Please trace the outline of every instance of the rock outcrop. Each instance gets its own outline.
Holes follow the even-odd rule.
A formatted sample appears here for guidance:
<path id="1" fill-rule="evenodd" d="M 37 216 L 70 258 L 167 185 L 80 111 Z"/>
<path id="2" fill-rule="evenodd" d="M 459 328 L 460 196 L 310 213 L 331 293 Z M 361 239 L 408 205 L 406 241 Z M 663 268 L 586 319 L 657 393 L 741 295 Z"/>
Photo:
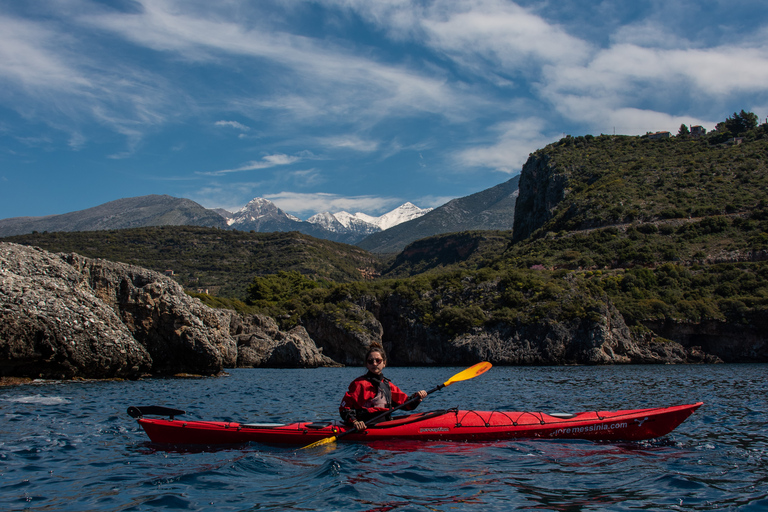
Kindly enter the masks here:
<path id="1" fill-rule="evenodd" d="M 527 238 L 554 216 L 554 211 L 565 197 L 567 193 L 567 178 L 563 173 L 559 172 L 551 162 L 549 155 L 536 153 L 531 155 L 524 165 L 520 176 L 519 187 L 519 194 L 515 207 L 513 234 L 513 242 L 518 242 Z"/>
<path id="2" fill-rule="evenodd" d="M 270 317 L 259 315 L 249 315 L 244 318 L 237 316 L 233 317 L 232 333 L 237 343 L 237 367 L 292 367 L 296 366 L 305 367 L 340 366 L 336 361 L 324 355 L 309 336 L 305 328 L 300 326 L 296 327 L 285 333 L 279 330 L 277 323 Z"/>
<path id="3" fill-rule="evenodd" d="M 603 304 L 587 318 L 557 321 L 546 318 L 530 324 L 500 323 L 492 327 L 479 327 L 454 335 L 433 324 L 427 326 L 410 301 L 394 293 L 382 303 L 372 297 L 363 297 L 352 309 L 364 309 L 372 315 L 367 318 L 367 328 L 351 330 L 343 320 L 324 317 L 308 321 L 307 328 L 315 341 L 328 354 L 344 353 L 344 364 L 362 365 L 365 349 L 374 341 L 381 343 L 387 351 L 392 365 L 462 365 L 482 360 L 501 365 L 573 365 L 679 363 L 721 362 L 718 357 L 706 354 L 698 347 L 687 348 L 676 342 L 638 339 L 631 333 L 622 316 L 611 303 Z"/>
<path id="4" fill-rule="evenodd" d="M 311 333 L 311 337 L 322 347 L 324 353 L 336 361 L 345 365 L 361 365 L 368 349 L 373 342 L 382 343 L 383 331 L 382 325 L 372 312 L 357 304 L 350 304 L 343 315 L 323 314 L 305 319 L 305 327 Z M 367 307 L 377 309 L 378 303 L 372 298 Z"/>
<path id="5" fill-rule="evenodd" d="M 708 321 L 697 323 L 665 321 L 649 321 L 643 322 L 648 328 L 663 338 L 677 340 L 683 345 L 697 352 L 707 354 L 727 362 L 738 363 L 768 362 L 768 343 L 766 343 L 766 333 L 768 333 L 768 318 L 755 315 L 749 322 L 738 324 L 715 321 Z"/>
<path id="6" fill-rule="evenodd" d="M 0 369 L 4 376 L 18 376 L 52 378 L 70 378 L 80 376 L 97 378 L 137 376 L 152 370 L 152 358 L 145 346 L 138 342 L 113 308 L 95 295 L 80 272 L 59 257 L 43 251 L 11 244 L 0 244 Z"/>
<path id="7" fill-rule="evenodd" d="M 227 367 L 244 366 L 269 366 L 310 367 L 335 364 L 324 356 L 301 327 L 286 333 L 279 331 L 273 320 L 265 318 L 242 317 L 233 311 L 212 309 L 186 294 L 178 284 L 164 275 L 139 267 L 71 254 L 52 254 L 40 249 L 0 242 L 0 376 L 59 378 L 133 378 L 146 374 L 167 374 L 186 373 L 212 375 Z"/>

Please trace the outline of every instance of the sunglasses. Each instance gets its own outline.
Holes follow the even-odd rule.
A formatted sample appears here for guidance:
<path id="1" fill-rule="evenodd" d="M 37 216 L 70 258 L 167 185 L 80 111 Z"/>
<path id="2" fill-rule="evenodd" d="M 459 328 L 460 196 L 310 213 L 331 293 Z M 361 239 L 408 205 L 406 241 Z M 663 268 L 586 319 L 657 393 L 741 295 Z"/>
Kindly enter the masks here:
<path id="1" fill-rule="evenodd" d="M 383 359 L 377 358 L 379 359 L 373 358 L 367 360 L 368 364 L 378 364 L 383 362 Z"/>

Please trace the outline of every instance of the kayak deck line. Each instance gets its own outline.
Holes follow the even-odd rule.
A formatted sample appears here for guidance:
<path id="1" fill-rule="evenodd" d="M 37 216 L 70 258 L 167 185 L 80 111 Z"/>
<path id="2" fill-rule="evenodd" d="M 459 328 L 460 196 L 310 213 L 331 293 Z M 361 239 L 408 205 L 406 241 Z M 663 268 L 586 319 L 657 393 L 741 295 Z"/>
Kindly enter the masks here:
<path id="1" fill-rule="evenodd" d="M 632 441 L 656 438 L 667 434 L 676 428 L 704 403 L 699 402 L 694 404 L 631 410 L 607 411 L 587 411 L 565 416 L 561 413 L 548 414 L 539 412 L 459 410 L 455 409 L 432 411 L 401 416 L 378 423 L 361 432 L 350 432 L 344 440 L 363 442 L 404 439 L 430 441 L 482 441 L 527 438 L 570 439 L 584 439 L 608 441 Z M 304 445 L 345 432 L 349 429 L 339 420 L 286 423 L 254 423 L 146 418 L 142 416 L 136 419 L 152 442 L 166 444 L 239 444 L 253 442 L 272 444 L 299 444 Z"/>

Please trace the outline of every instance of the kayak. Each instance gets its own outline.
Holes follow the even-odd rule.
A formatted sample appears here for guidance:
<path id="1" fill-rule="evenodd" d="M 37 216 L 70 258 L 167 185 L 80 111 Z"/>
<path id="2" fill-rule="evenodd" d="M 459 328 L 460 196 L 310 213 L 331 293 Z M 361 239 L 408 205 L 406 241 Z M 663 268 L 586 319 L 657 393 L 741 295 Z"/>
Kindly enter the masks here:
<path id="1" fill-rule="evenodd" d="M 667 407 L 611 411 L 592 411 L 569 414 L 536 412 L 484 411 L 450 409 L 398 416 L 389 421 L 382 421 L 361 432 L 344 433 L 351 430 L 340 421 L 332 420 L 317 422 L 271 423 L 250 423 L 184 420 L 176 419 L 185 411 L 156 406 L 128 408 L 128 412 L 139 424 L 154 443 L 181 445 L 208 445 L 257 443 L 276 444 L 307 445 L 334 436 L 344 435 L 344 441 L 368 442 L 388 440 L 455 441 L 485 441 L 526 438 L 559 439 L 582 439 L 598 441 L 636 441 L 661 437 L 673 431 L 704 403 L 699 403 Z M 169 419 L 147 418 L 146 415 L 167 415 Z"/>

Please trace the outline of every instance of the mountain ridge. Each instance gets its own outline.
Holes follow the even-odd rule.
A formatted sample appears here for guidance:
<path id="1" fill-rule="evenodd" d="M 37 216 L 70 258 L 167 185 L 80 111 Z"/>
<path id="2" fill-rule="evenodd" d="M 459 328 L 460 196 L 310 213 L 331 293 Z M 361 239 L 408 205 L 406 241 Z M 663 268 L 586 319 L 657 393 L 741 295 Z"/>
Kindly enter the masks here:
<path id="1" fill-rule="evenodd" d="M 401 225 L 418 219 L 433 212 L 433 208 L 420 208 L 409 201 L 391 211 L 377 217 L 360 212 L 353 214 L 344 211 L 336 213 L 324 212 L 316 214 L 305 221 L 287 213 L 266 198 L 256 197 L 236 212 L 219 209 L 207 209 L 192 200 L 164 195 L 148 195 L 120 199 L 83 210 L 56 215 L 0 219 L 0 238 L 37 232 L 95 231 L 169 225 L 199 226 L 260 232 L 288 232 L 295 231 L 322 239 L 355 245 L 371 235 L 388 231 Z M 418 238 L 451 231 L 451 226 L 442 226 L 438 232 L 430 232 L 430 223 L 426 228 L 420 224 L 416 237 L 401 229 L 394 235 L 398 239 L 405 236 L 406 242 L 395 242 L 402 246 Z M 458 219 L 456 230 L 463 231 L 466 219 Z M 498 229 L 498 226 L 473 226 L 477 229 Z M 478 212 L 471 209 L 464 213 L 477 218 Z"/>
<path id="2" fill-rule="evenodd" d="M 398 253 L 411 243 L 424 238 L 453 232 L 511 230 L 514 222 L 518 187 L 520 177 L 518 175 L 505 182 L 485 190 L 463 197 L 454 199 L 418 218 L 407 221 L 382 232 L 372 234 L 355 245 L 374 253 L 385 254 Z"/>
<path id="3" fill-rule="evenodd" d="M 147 195 L 115 200 L 87 209 L 63 214 L 38 217 L 19 217 L 0 220 L 0 237 L 31 233 L 35 231 L 94 231 L 168 225 L 193 225 L 211 227 L 226 228 L 226 222 L 217 212 L 205 208 L 191 200 L 164 195 Z"/>

